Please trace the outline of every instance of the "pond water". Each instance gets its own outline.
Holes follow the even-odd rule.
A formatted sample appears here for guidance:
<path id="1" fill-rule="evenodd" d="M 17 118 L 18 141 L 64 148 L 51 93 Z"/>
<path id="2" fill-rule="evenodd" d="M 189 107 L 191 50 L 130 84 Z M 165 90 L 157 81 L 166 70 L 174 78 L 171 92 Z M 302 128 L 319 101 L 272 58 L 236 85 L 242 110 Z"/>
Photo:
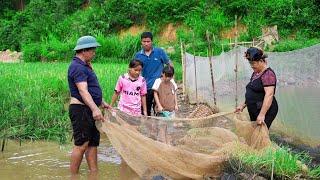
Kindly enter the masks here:
<path id="1" fill-rule="evenodd" d="M 80 172 L 78 176 L 72 176 L 69 172 L 69 162 L 72 146 L 72 144 L 60 145 L 54 142 L 38 141 L 33 142 L 29 141 L 22 141 L 21 146 L 19 142 L 11 140 L 7 141 L 4 151 L 0 153 L 0 180 L 13 179 L 111 179 L 135 179 L 137 176 L 132 169 L 129 168 L 121 159 L 114 148 L 110 144 L 107 138 L 103 138 L 98 149 L 98 158 L 99 174 L 90 174 L 88 171 L 88 167 L 84 158 L 80 168 Z"/>

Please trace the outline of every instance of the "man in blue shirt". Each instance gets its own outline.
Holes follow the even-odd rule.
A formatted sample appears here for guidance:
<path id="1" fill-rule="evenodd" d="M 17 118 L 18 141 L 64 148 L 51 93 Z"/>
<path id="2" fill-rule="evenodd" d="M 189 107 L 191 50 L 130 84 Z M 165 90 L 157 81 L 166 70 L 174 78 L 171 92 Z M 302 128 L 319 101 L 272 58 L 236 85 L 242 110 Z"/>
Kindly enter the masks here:
<path id="1" fill-rule="evenodd" d="M 76 54 L 71 63 L 68 70 L 68 81 L 71 98 L 70 97 L 69 115 L 72 125 L 73 131 L 74 145 L 71 155 L 71 159 L 70 170 L 72 174 L 78 173 L 79 169 L 84 153 L 88 164 L 89 169 L 92 173 L 98 170 L 97 163 L 97 146 L 99 145 L 100 137 L 99 131 L 96 129 L 95 122 L 97 120 L 103 121 L 103 116 L 99 108 L 100 105 L 105 108 L 109 108 L 109 105 L 105 103 L 102 97 L 102 91 L 96 75 L 91 66 L 91 62 L 95 55 L 95 49 L 100 45 L 93 36 L 84 36 L 78 39 L 77 44 L 75 48 Z"/>
<path id="2" fill-rule="evenodd" d="M 135 54 L 135 59 L 137 59 L 143 62 L 143 65 L 142 76 L 146 79 L 147 83 L 147 95 L 146 99 L 147 103 L 147 115 L 150 116 L 151 114 L 151 107 L 152 109 L 154 99 L 152 87 L 154 83 L 157 78 L 161 77 L 162 71 L 164 67 L 164 65 L 168 65 L 172 66 L 172 64 L 164 50 L 160 48 L 153 47 L 152 44 L 153 36 L 151 32 L 144 32 L 141 34 L 141 38 L 142 50 L 141 50 Z"/>

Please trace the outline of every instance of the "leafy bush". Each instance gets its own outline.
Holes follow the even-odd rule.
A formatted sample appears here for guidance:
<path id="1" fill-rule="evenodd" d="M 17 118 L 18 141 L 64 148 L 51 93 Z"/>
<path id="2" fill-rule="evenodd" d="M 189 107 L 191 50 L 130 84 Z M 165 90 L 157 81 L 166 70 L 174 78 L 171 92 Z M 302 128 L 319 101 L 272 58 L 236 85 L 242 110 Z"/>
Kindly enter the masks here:
<path id="1" fill-rule="evenodd" d="M 305 29 L 305 33 L 310 37 L 319 37 L 319 33 L 318 29 L 320 28 L 319 17 L 320 15 L 319 10 L 319 6 L 316 0 L 302 0 L 298 1 L 292 0 L 273 0 L 267 1 L 241 0 L 233 1 L 225 0 L 218 2 L 222 8 L 224 12 L 230 16 L 238 15 L 248 27 L 250 36 L 251 34 L 251 39 L 261 34 L 260 31 L 261 27 L 267 25 L 278 25 L 278 29 L 282 30 L 283 29 L 291 31 L 291 33 L 296 31 L 300 29 Z"/>
<path id="2" fill-rule="evenodd" d="M 314 45 L 318 43 L 320 43 L 320 39 L 304 39 L 294 40 L 286 39 L 288 40 L 283 40 L 276 44 L 273 50 L 274 51 L 280 52 L 291 51 L 296 49 L 300 49 L 306 47 L 308 47 Z"/>
<path id="3" fill-rule="evenodd" d="M 47 38 L 43 38 L 41 42 L 37 43 L 31 43 L 24 46 L 23 47 L 23 58 L 25 62 L 35 62 L 39 61 L 39 60 L 43 62 L 62 61 L 69 61 L 73 55 L 74 53 L 72 49 L 74 48 L 75 42 L 63 42 L 58 40 L 55 36 L 51 34 Z"/>
<path id="4" fill-rule="evenodd" d="M 31 43 L 23 46 L 23 58 L 25 62 L 35 62 L 40 61 L 44 62 L 61 61 L 68 61 L 73 57 L 74 53 L 73 49 L 76 44 L 76 40 L 70 41 L 62 41 L 58 40 L 55 36 L 51 34 L 47 38 L 43 38 L 40 42 L 36 43 Z M 111 35 L 107 37 L 103 36 L 101 33 L 97 35 L 96 34 L 97 40 L 102 46 L 97 48 L 96 59 L 97 62 L 102 62 L 108 59 L 116 58 L 117 60 L 122 59 L 131 59 L 134 55 L 140 48 L 140 36 L 125 36 L 121 39 L 115 35 Z"/>
<path id="5" fill-rule="evenodd" d="M 137 37 L 119 37 L 117 33 L 121 30 L 128 28 L 134 25 L 144 25 L 156 35 L 161 33 L 165 24 L 172 23 L 184 27 L 178 31 L 178 38 L 188 43 L 195 42 L 197 52 L 207 55 L 206 36 L 206 30 L 216 35 L 216 41 L 213 47 L 215 55 L 221 52 L 221 44 L 224 40 L 220 35 L 221 29 L 227 29 L 233 26 L 235 14 L 239 21 L 247 27 L 248 31 L 240 36 L 239 40 L 251 40 L 261 35 L 261 28 L 268 25 L 278 25 L 280 37 L 286 41 L 280 42 L 274 50 L 289 50 L 307 46 L 311 43 L 303 43 L 303 46 L 299 46 L 300 39 L 287 41 L 288 37 L 297 36 L 307 39 L 320 39 L 320 6 L 316 0 L 275 0 L 265 1 L 243 0 L 221 0 L 217 1 L 199 0 L 158 0 L 154 1 L 140 0 L 112 0 L 106 1 L 92 0 L 87 8 L 82 7 L 83 0 L 65 0 L 57 1 L 31 0 L 26 2 L 25 10 L 20 11 L 16 10 L 11 3 L 5 2 L 0 3 L 3 10 L 0 14 L 0 37 L 1 41 L 0 50 L 10 49 L 19 51 L 26 50 L 25 59 L 29 58 L 47 61 L 62 60 L 70 56 L 70 50 L 66 52 L 79 37 L 85 35 L 92 35 L 99 36 L 99 40 L 106 46 L 100 50 L 105 56 L 98 59 L 105 59 L 110 57 L 125 58 L 131 58 L 135 50 L 139 49 L 139 41 Z M 37 45 L 41 47 L 27 47 Z"/>

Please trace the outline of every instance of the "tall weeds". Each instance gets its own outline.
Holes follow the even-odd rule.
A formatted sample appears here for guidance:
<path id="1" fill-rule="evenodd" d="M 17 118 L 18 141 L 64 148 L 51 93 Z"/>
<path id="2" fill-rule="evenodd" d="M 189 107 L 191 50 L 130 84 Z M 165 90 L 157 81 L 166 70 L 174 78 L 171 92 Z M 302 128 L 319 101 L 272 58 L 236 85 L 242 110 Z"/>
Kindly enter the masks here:
<path id="1" fill-rule="evenodd" d="M 275 179 L 281 179 L 310 178 L 320 178 L 319 167 L 309 169 L 307 166 L 312 161 L 309 155 L 305 153 L 292 153 L 289 148 L 282 147 L 275 149 L 270 148 L 259 153 L 245 150 L 240 148 L 234 153 L 233 153 L 229 159 L 227 167 L 231 172 L 237 175 L 243 173 L 262 176 L 271 179 L 272 177 Z"/>
<path id="2" fill-rule="evenodd" d="M 0 71 L 1 77 L 0 82 L 3 86 L 0 86 L 0 97 L 1 101 L 0 108 L 0 138 L 6 137 L 7 138 L 47 139 L 56 140 L 64 143 L 70 133 L 70 124 L 68 114 L 68 107 L 69 93 L 67 79 L 67 73 L 68 63 L 23 63 L 21 64 L 0 64 Z M 109 102 L 118 76 L 126 71 L 127 64 L 115 64 L 109 63 L 107 64 L 93 64 L 100 81 L 100 84 L 103 89 L 104 98 Z"/>

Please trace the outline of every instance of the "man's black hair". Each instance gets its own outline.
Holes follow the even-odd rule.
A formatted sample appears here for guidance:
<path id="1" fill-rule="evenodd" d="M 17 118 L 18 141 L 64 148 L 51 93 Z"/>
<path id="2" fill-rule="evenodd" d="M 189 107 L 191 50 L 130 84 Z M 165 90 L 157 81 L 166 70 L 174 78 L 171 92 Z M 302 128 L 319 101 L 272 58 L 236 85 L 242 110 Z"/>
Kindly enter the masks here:
<path id="1" fill-rule="evenodd" d="M 153 36 L 151 32 L 143 32 L 141 35 L 141 40 L 144 38 L 151 38 L 149 39 L 153 40 Z"/>
<path id="2" fill-rule="evenodd" d="M 90 47 L 92 48 L 88 48 L 76 50 L 76 54 L 87 51 L 94 49 L 96 49 L 96 47 Z"/>

